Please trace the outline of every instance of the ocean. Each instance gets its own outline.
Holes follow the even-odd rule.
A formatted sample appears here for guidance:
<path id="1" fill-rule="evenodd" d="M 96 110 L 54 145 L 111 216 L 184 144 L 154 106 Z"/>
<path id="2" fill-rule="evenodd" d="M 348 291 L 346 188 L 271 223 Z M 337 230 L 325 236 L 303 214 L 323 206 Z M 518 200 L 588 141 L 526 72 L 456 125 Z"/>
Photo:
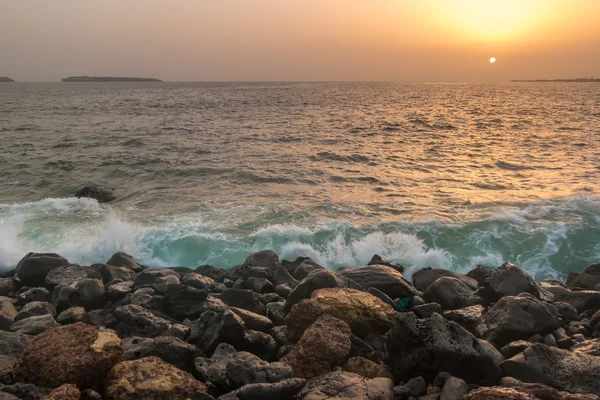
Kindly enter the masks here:
<path id="1" fill-rule="evenodd" d="M 27 252 L 56 252 L 81 265 L 106 261 L 115 251 L 125 251 L 147 266 L 197 266 L 205 263 L 227 268 L 242 262 L 249 252 L 274 249 L 283 260 L 306 256 L 331 269 L 364 265 L 376 253 L 388 261 L 402 263 L 409 274 L 416 269 L 429 266 L 465 272 L 477 265 L 496 267 L 506 261 L 516 263 L 538 278 L 563 276 L 600 260 L 600 85 L 592 83 L 511 83 L 487 84 L 404 83 L 17 83 L 0 85 L 0 269 L 12 269 Z M 113 188 L 119 200 L 106 204 L 71 197 L 79 188 L 90 184 Z"/>

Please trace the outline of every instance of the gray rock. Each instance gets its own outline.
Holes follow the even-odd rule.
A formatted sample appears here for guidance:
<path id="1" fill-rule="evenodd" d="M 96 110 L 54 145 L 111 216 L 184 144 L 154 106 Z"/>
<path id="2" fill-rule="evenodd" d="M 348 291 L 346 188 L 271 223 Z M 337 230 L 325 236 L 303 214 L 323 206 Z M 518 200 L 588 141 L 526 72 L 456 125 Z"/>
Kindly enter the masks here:
<path id="1" fill-rule="evenodd" d="M 227 272 L 219 268 L 215 267 L 211 265 L 203 265 L 196 268 L 195 272 L 199 274 L 210 278 L 218 282 L 223 282 L 227 276 Z"/>
<path id="2" fill-rule="evenodd" d="M 449 320 L 457 323 L 466 329 L 472 332 L 474 328 L 482 319 L 485 308 L 481 305 L 473 305 L 475 306 L 466 307 L 461 309 L 444 311 L 443 314 L 444 317 Z"/>
<path id="3" fill-rule="evenodd" d="M 306 259 L 301 262 L 294 270 L 292 275 L 296 280 L 300 281 L 307 277 L 312 271 L 319 270 L 324 268 L 316 263 L 309 259 Z"/>
<path id="4" fill-rule="evenodd" d="M 0 277 L 0 296 L 7 296 L 12 293 L 16 292 L 16 284 L 13 278 L 11 277 Z"/>
<path id="5" fill-rule="evenodd" d="M 405 385 L 409 390 L 410 396 L 414 397 L 418 397 L 426 394 L 427 390 L 427 384 L 424 378 L 420 376 L 409 379 L 409 380 Z"/>
<path id="6" fill-rule="evenodd" d="M 182 279 L 183 284 L 192 287 L 196 289 L 205 289 L 209 290 L 215 286 L 215 281 L 211 278 L 202 275 L 197 273 L 189 273 L 184 275 Z"/>
<path id="7" fill-rule="evenodd" d="M 394 309 L 396 308 L 396 305 L 392 298 L 391 298 L 380 290 L 374 287 L 371 287 L 366 291 L 370 294 L 378 298 L 384 302 L 388 304 Z"/>
<path id="8" fill-rule="evenodd" d="M 136 273 L 132 269 L 124 267 L 120 267 L 112 265 L 104 264 L 100 264 L 96 266 L 98 271 L 101 275 L 101 278 L 105 284 L 109 284 L 108 283 L 118 279 L 122 281 L 131 281 Z"/>
<path id="9" fill-rule="evenodd" d="M 466 276 L 468 277 L 476 280 L 479 286 L 483 285 L 488 277 L 489 277 L 492 271 L 491 269 L 478 265 L 477 267 L 467 273 Z"/>
<path id="10" fill-rule="evenodd" d="M 165 296 L 158 293 L 151 287 L 144 287 L 136 290 L 132 293 L 127 294 L 124 299 L 118 304 L 123 305 L 131 304 L 140 306 L 147 309 L 151 311 L 155 311 L 164 312 L 166 309 L 166 301 Z"/>
<path id="11" fill-rule="evenodd" d="M 190 335 L 187 340 L 198 347 L 200 354 L 206 355 L 211 354 L 218 345 L 222 343 L 227 343 L 235 345 L 243 342 L 245 335 L 244 323 L 242 319 L 230 310 L 227 310 L 221 314 L 211 311 L 206 311 L 196 320 L 191 323 L 191 330 Z"/>
<path id="12" fill-rule="evenodd" d="M 56 268 L 49 271 L 45 278 L 45 282 L 46 286 L 53 288 L 61 284 L 71 285 L 83 279 L 89 278 L 90 279 L 101 279 L 100 273 L 90 267 L 84 267 L 74 264 Z"/>
<path id="13" fill-rule="evenodd" d="M 386 336 L 388 352 L 393 372 L 397 379 L 405 380 L 412 376 L 419 375 L 424 377 L 428 381 L 433 379 L 439 371 L 445 371 L 470 383 L 475 383 L 483 385 L 491 385 L 496 383 L 502 375 L 494 359 L 482 345 L 477 341 L 473 335 L 457 324 L 446 320 L 440 314 L 433 314 L 429 319 L 418 319 L 413 312 L 397 314 L 391 329 Z"/>
<path id="14" fill-rule="evenodd" d="M 71 285 L 65 284 L 58 285 L 54 290 L 52 296 L 52 304 L 58 313 L 70 307 L 81 306 L 89 310 L 101 308 L 104 306 L 106 299 L 104 286 L 101 280 L 85 278 L 78 281 Z"/>
<path id="15" fill-rule="evenodd" d="M 592 264 L 583 271 L 579 273 L 570 286 L 572 288 L 580 288 L 584 289 L 597 290 L 596 288 L 600 283 L 600 263 Z"/>
<path id="16" fill-rule="evenodd" d="M 285 302 L 274 302 L 266 304 L 266 315 L 276 326 L 285 325 L 285 318 L 286 314 L 285 309 Z"/>
<path id="17" fill-rule="evenodd" d="M 297 282 L 284 267 L 279 264 L 278 256 L 275 252 L 268 250 L 264 250 L 259 252 L 248 255 L 243 264 L 232 268 L 229 275 L 232 280 L 236 280 L 240 279 L 244 281 L 251 277 L 267 279 L 275 285 L 284 284 L 288 283 L 292 286 L 296 286 Z"/>
<path id="18" fill-rule="evenodd" d="M 479 291 L 480 296 L 488 302 L 494 302 L 505 296 L 516 296 L 522 293 L 528 293 L 541 300 L 548 301 L 554 301 L 554 296 L 549 292 L 535 282 L 532 277 L 519 267 L 513 264 L 507 263 L 493 270 L 488 277 Z"/>
<path id="19" fill-rule="evenodd" d="M 15 320 L 15 318 L 18 314 L 12 302 L 8 301 L 0 301 L 0 330 L 8 330 Z"/>
<path id="20" fill-rule="evenodd" d="M 433 282 L 442 277 L 452 277 L 460 280 L 473 290 L 477 290 L 478 284 L 476 280 L 446 269 L 440 269 L 424 268 L 414 273 L 412 277 L 414 285 L 419 291 L 424 292 Z"/>
<path id="21" fill-rule="evenodd" d="M 174 365 L 178 368 L 187 371 L 192 371 L 194 366 L 194 361 L 197 355 L 197 350 L 195 346 L 173 336 L 159 336 L 155 338 L 130 337 L 124 340 L 123 346 L 124 352 L 124 359 L 129 360 L 152 356 L 159 357 L 164 361 Z"/>
<path id="22" fill-rule="evenodd" d="M 51 270 L 61 267 L 65 267 L 69 265 L 69 263 L 65 258 L 53 253 L 28 253 L 18 264 L 16 268 L 14 278 L 19 281 L 22 285 L 29 286 L 40 286 L 44 284 L 46 276 Z"/>
<path id="23" fill-rule="evenodd" d="M 267 278 L 262 278 L 250 277 L 243 283 L 243 287 L 257 293 L 272 293 L 275 287 Z"/>
<path id="24" fill-rule="evenodd" d="M 393 397 L 393 382 L 388 378 L 380 378 L 368 379 L 353 373 L 342 371 L 336 371 L 328 374 L 324 375 L 308 380 L 303 388 L 296 396 L 296 400 L 315 400 L 342 399 L 346 398 L 353 399 L 376 400 L 391 400 Z"/>
<path id="25" fill-rule="evenodd" d="M 444 310 L 449 310 L 460 309 L 480 303 L 481 301 L 473 289 L 464 283 L 463 281 L 453 277 L 440 277 L 435 281 L 424 291 L 422 296 L 425 301 L 430 302 L 434 302 L 440 304 Z"/>
<path id="26" fill-rule="evenodd" d="M 133 336 L 150 337 L 155 337 L 161 335 L 170 328 L 171 324 L 166 320 L 156 316 L 149 311 L 140 306 L 134 305 L 127 305 L 119 307 L 114 311 L 114 315 L 117 319 L 117 329 L 121 337 Z"/>
<path id="27" fill-rule="evenodd" d="M 283 285 L 278 285 L 274 287 L 274 292 L 283 298 L 286 299 L 292 291 L 292 288 L 287 284 L 281 284 Z"/>
<path id="28" fill-rule="evenodd" d="M 511 342 L 502 347 L 501 350 L 502 355 L 507 359 L 512 357 L 530 347 L 533 343 L 528 341 L 522 340 Z"/>
<path id="29" fill-rule="evenodd" d="M 179 276 L 176 272 L 171 269 L 167 268 L 148 268 L 138 274 L 134 279 L 135 286 L 139 288 L 144 287 L 158 285 L 176 286 L 180 284 L 180 280 Z"/>
<path id="30" fill-rule="evenodd" d="M 228 396 L 232 396 L 231 399 L 248 400 L 262 400 L 269 399 L 292 400 L 297 393 L 302 389 L 306 381 L 304 378 L 289 378 L 276 383 L 255 383 L 245 385 L 219 398 L 225 400 Z"/>
<path id="31" fill-rule="evenodd" d="M 235 307 L 247 310 L 261 315 L 265 315 L 265 306 L 261 303 L 259 295 L 249 290 L 241 289 L 226 289 L 221 294 L 221 300 L 226 304 L 232 307 Z"/>
<path id="32" fill-rule="evenodd" d="M 427 318 L 431 317 L 435 313 L 442 314 L 442 307 L 439 303 L 431 302 L 433 303 L 428 303 L 420 305 L 414 307 L 409 310 L 413 312 L 420 318 Z"/>
<path id="33" fill-rule="evenodd" d="M 22 287 L 17 293 L 16 298 L 17 304 L 22 306 L 30 302 L 35 301 L 47 301 L 50 297 L 50 293 L 47 289 L 40 287 L 29 288 L 27 287 Z"/>
<path id="34" fill-rule="evenodd" d="M 8 384 L 12 383 L 17 362 L 17 358 L 10 356 L 0 355 L 0 383 L 4 384 Z"/>
<path id="35" fill-rule="evenodd" d="M 134 284 L 133 281 L 126 281 L 122 282 L 119 282 L 107 285 L 106 288 L 106 294 L 107 300 L 114 303 L 126 297 L 130 293 L 132 292 Z"/>
<path id="36" fill-rule="evenodd" d="M 83 321 L 84 315 L 85 317 L 86 312 L 85 308 L 76 306 L 78 307 L 73 307 L 69 308 L 62 312 L 57 316 L 57 321 L 61 324 L 70 324 Z"/>
<path id="37" fill-rule="evenodd" d="M 88 198 L 95 199 L 99 203 L 105 203 L 110 202 L 116 199 L 112 189 L 96 186 L 86 186 L 76 192 L 75 197 L 80 198 Z"/>
<path id="38" fill-rule="evenodd" d="M 194 319 L 199 317 L 204 312 L 212 308 L 212 303 L 208 301 L 208 292 L 204 289 L 199 289 L 189 286 L 182 285 L 176 289 L 166 294 L 167 311 L 169 315 L 179 320 L 182 320 L 186 318 Z"/>
<path id="39" fill-rule="evenodd" d="M 48 395 L 49 395 L 52 389 L 40 387 L 32 384 L 16 383 L 11 385 L 5 386 L 1 389 L 1 393 L 7 395 L 12 395 L 19 399 L 28 400 L 40 400 L 44 399 Z M 5 397 L 1 400 L 10 399 L 10 397 Z"/>
<path id="40" fill-rule="evenodd" d="M 114 315 L 108 310 L 99 309 L 97 310 L 92 310 L 88 312 L 83 315 L 82 321 L 90 325 L 101 327 L 111 328 L 115 327 L 118 321 Z"/>
<path id="41" fill-rule="evenodd" d="M 115 266 L 127 268 L 132 270 L 135 272 L 139 272 L 143 269 L 131 256 L 127 254 L 122 252 L 118 252 L 113 255 L 106 263 L 106 264 Z"/>
<path id="42" fill-rule="evenodd" d="M 351 280 L 367 290 L 372 287 L 379 290 L 392 298 L 398 298 L 411 297 L 417 294 L 417 290 L 401 273 L 394 269 L 383 265 L 369 265 L 361 267 L 346 269 L 339 272 L 339 274 Z"/>
<path id="43" fill-rule="evenodd" d="M 440 400 L 461 400 L 469 391 L 469 387 L 467 383 L 463 380 L 458 378 L 450 377 L 446 379 L 442 389 L 440 396 Z"/>
<path id="44" fill-rule="evenodd" d="M 25 344 L 31 339 L 31 336 L 19 333 L 3 331 L 0 331 L 0 355 L 11 356 L 19 359 L 24 349 Z"/>
<path id="45" fill-rule="evenodd" d="M 23 334 L 32 335 L 36 335 L 43 332 L 48 329 L 59 325 L 55 320 L 52 315 L 46 314 L 48 315 L 35 316 L 24 319 L 14 323 L 10 327 L 11 331 Z"/>
<path id="46" fill-rule="evenodd" d="M 54 307 L 50 303 L 46 302 L 31 302 L 22 307 L 22 309 L 18 312 L 14 318 L 14 321 L 18 321 L 29 317 L 50 314 L 53 318 L 56 314 Z"/>

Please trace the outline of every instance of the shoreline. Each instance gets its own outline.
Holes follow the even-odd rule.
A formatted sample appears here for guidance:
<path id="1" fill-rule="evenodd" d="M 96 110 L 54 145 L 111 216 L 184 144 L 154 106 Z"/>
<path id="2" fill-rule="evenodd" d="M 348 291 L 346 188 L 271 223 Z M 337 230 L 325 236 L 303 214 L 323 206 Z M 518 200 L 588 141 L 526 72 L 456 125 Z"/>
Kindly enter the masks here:
<path id="1" fill-rule="evenodd" d="M 332 272 L 308 258 L 283 261 L 271 250 L 250 253 L 243 263 L 226 270 L 207 265 L 196 267 L 146 268 L 125 253 L 116 253 L 104 263 L 80 267 L 57 254 L 27 253 L 11 275 L 0 278 L 0 354 L 7 366 L 0 375 L 3 386 L 0 391 L 18 396 L 26 386 L 42 396 L 103 396 L 108 399 L 171 396 L 183 398 L 238 400 L 255 397 L 286 399 L 324 399 L 333 396 L 372 399 L 458 399 L 477 400 L 493 398 L 597 400 L 600 392 L 600 264 L 593 264 L 563 282 L 549 279 L 536 281 L 516 265 L 506 263 L 494 269 L 478 267 L 463 275 L 449 270 L 425 268 L 414 272 L 410 281 L 403 276 L 404 268 L 375 255 L 368 264 Z"/>

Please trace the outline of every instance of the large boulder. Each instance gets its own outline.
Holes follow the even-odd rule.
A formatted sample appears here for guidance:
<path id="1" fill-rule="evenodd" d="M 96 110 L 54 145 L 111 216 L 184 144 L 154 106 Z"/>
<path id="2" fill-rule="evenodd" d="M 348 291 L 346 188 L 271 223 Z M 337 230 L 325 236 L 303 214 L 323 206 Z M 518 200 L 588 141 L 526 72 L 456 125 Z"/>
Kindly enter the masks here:
<path id="1" fill-rule="evenodd" d="M 137 287 L 152 286 L 157 285 L 176 286 L 180 284 L 179 274 L 171 269 L 167 268 L 148 268 L 141 272 L 134 278 L 134 282 Z"/>
<path id="2" fill-rule="evenodd" d="M 310 299 L 304 300 L 294 306 L 285 319 L 287 326 L 287 336 L 290 341 L 296 342 L 305 330 L 309 326 L 323 314 L 329 314 L 340 319 L 348 324 L 351 328 L 353 333 L 362 338 L 372 333 L 382 334 L 388 331 L 394 317 L 395 313 L 391 306 L 385 303 L 378 298 L 368 293 L 352 289 L 339 288 L 317 289 L 312 295 Z"/>
<path id="3" fill-rule="evenodd" d="M 222 282 L 227 276 L 227 272 L 222 269 L 215 267 L 211 265 L 203 265 L 196 268 L 195 272 L 206 277 L 208 277 L 218 282 Z"/>
<path id="4" fill-rule="evenodd" d="M 96 186 L 86 186 L 81 189 L 75 193 L 75 197 L 80 198 L 89 198 L 94 199 L 100 203 L 106 203 L 112 201 L 116 199 L 112 189 Z"/>
<path id="5" fill-rule="evenodd" d="M 296 377 L 310 378 L 328 373 L 336 366 L 340 365 L 347 359 L 351 349 L 351 330 L 347 323 L 330 315 L 325 314 L 319 317 L 303 334 L 298 342 L 291 351 L 282 358 L 281 361 L 291 366 Z"/>
<path id="6" fill-rule="evenodd" d="M 296 280 L 300 281 L 307 277 L 311 272 L 316 270 L 325 269 L 321 266 L 309 259 L 305 259 L 294 269 L 292 275 Z"/>
<path id="7" fill-rule="evenodd" d="M 421 292 L 425 291 L 433 282 L 442 277 L 452 277 L 460 280 L 471 289 L 476 290 L 478 286 L 478 284 L 476 280 L 449 270 L 443 269 L 424 268 L 414 273 L 412 277 L 414 286 Z"/>
<path id="8" fill-rule="evenodd" d="M 552 331 L 560 326 L 560 321 L 558 317 L 558 311 L 553 306 L 541 301 L 529 293 L 524 293 L 518 296 L 508 296 L 501 299 L 484 313 L 483 318 L 475 329 L 477 335 L 491 342 L 499 348 L 510 342 L 521 339 L 526 339 L 535 334 L 544 334 Z"/>
<path id="9" fill-rule="evenodd" d="M 296 396 L 296 400 L 317 400 L 340 399 L 387 400 L 393 400 L 393 382 L 388 378 L 380 378 L 368 379 L 354 373 L 342 371 L 336 371 L 328 374 L 313 378 L 307 381 L 304 387 Z"/>
<path id="10" fill-rule="evenodd" d="M 539 299 L 546 301 L 554 301 L 554 296 L 535 282 L 531 276 L 522 269 L 515 265 L 510 263 L 504 263 L 503 265 L 493 270 L 485 281 L 479 292 L 482 298 L 488 302 L 494 302 L 506 296 L 516 296 L 522 293 L 528 293 Z"/>
<path id="11" fill-rule="evenodd" d="M 510 376 L 525 382 L 541 383 L 558 389 L 576 393 L 591 393 L 600 396 L 600 357 L 577 353 L 552 347 L 543 344 L 535 343 L 523 352 L 501 363 L 500 367 L 506 376 Z"/>
<path id="12" fill-rule="evenodd" d="M 204 312 L 213 308 L 213 304 L 208 300 L 208 292 L 203 289 L 199 289 L 189 286 L 182 285 L 168 292 L 165 297 L 166 299 L 167 311 L 170 316 L 179 320 L 182 320 L 186 318 L 192 319 L 196 319 Z"/>
<path id="13" fill-rule="evenodd" d="M 23 319 L 16 322 L 11 325 L 10 328 L 11 331 L 29 335 L 36 335 L 41 333 L 49 329 L 58 325 L 52 315 L 46 314 L 47 315 L 34 316 Z"/>
<path id="14" fill-rule="evenodd" d="M 134 260 L 132 256 L 122 252 L 118 252 L 113 255 L 106 263 L 106 264 L 118 267 L 122 267 L 127 268 L 136 272 L 140 272 L 143 268 Z"/>
<path id="15" fill-rule="evenodd" d="M 162 312 L 166 311 L 166 303 L 165 296 L 150 287 L 144 287 L 136 290 L 131 293 L 128 293 L 123 300 L 118 303 L 118 305 L 123 305 L 132 304 L 140 306 L 148 310 Z"/>
<path id="16" fill-rule="evenodd" d="M 553 294 L 556 301 L 559 302 L 563 302 L 568 304 L 575 308 L 580 313 L 589 310 L 595 311 L 600 309 L 600 292 L 593 290 L 570 290 L 563 285 L 555 281 L 544 281 L 539 284 L 545 289 Z"/>
<path id="17" fill-rule="evenodd" d="M 261 278 L 265 278 L 275 285 L 288 283 L 294 285 L 298 283 L 283 266 L 279 264 L 278 254 L 270 250 L 264 250 L 248 255 L 243 264 L 232 268 L 229 273 L 231 279 L 235 281 L 239 279 L 245 282 L 249 277 Z"/>
<path id="18" fill-rule="evenodd" d="M 45 278 L 45 283 L 47 287 L 54 288 L 59 285 L 62 284 L 70 285 L 87 278 L 92 279 L 101 279 L 100 273 L 91 267 L 84 267 L 72 264 L 53 269 L 49 271 Z"/>
<path id="19" fill-rule="evenodd" d="M 16 292 L 16 284 L 13 278 L 11 277 L 0 277 L 0 296 L 7 296 L 11 294 L 12 293 Z"/>
<path id="20" fill-rule="evenodd" d="M 473 331 L 475 326 L 480 322 L 483 316 L 485 310 L 484 306 L 480 305 L 475 305 L 473 306 L 467 307 L 460 309 L 444 311 L 443 316 L 448 320 L 453 321 L 457 323 L 466 329 L 471 332 Z"/>
<path id="21" fill-rule="evenodd" d="M 99 279 L 93 279 L 85 278 L 70 284 L 59 284 L 54 290 L 52 294 L 52 303 L 58 313 L 71 307 L 81 306 L 89 310 L 103 308 L 106 300 L 104 283 Z"/>
<path id="22" fill-rule="evenodd" d="M 444 310 L 452 310 L 459 309 L 474 305 L 482 302 L 476 294 L 475 290 L 468 286 L 462 281 L 456 278 L 450 277 L 441 277 L 432 283 L 423 293 L 423 299 L 428 302 L 440 304 Z"/>
<path id="23" fill-rule="evenodd" d="M 260 295 L 250 290 L 242 289 L 226 289 L 221 294 L 221 300 L 226 304 L 232 307 L 235 307 L 243 309 L 259 314 L 264 315 L 266 310 L 264 305 L 262 304 Z"/>
<path id="24" fill-rule="evenodd" d="M 105 284 L 115 280 L 128 281 L 132 280 L 135 274 L 133 270 L 129 268 L 105 264 L 96 264 L 94 266 L 101 275 L 102 279 Z"/>
<path id="25" fill-rule="evenodd" d="M 485 385 L 495 384 L 503 376 L 494 358 L 488 351 L 472 334 L 456 323 L 446 320 L 438 314 L 433 314 L 429 319 L 418 319 L 413 312 L 398 314 L 386 339 L 386 344 L 392 367 L 393 372 L 397 379 L 406 381 L 413 376 L 423 376 L 427 381 L 431 381 L 439 371 L 445 371 L 470 383 Z"/>
<path id="26" fill-rule="evenodd" d="M 69 263 L 65 258 L 53 253 L 28 253 L 18 264 L 16 268 L 14 278 L 23 285 L 28 286 L 41 286 L 45 283 L 45 279 L 48 273 L 52 270 L 61 267 L 65 267 L 69 265 Z"/>
<path id="27" fill-rule="evenodd" d="M 226 343 L 237 345 L 244 342 L 245 334 L 244 321 L 236 314 L 228 310 L 221 314 L 213 311 L 206 311 L 196 320 L 191 323 L 191 330 L 190 335 L 187 340 L 198 347 L 200 354 L 206 355 L 212 353 L 219 344 Z"/>
<path id="28" fill-rule="evenodd" d="M 124 360 L 131 360 L 151 356 L 158 357 L 182 370 L 192 371 L 197 353 L 197 348 L 193 345 L 173 336 L 159 336 L 155 338 L 130 337 L 124 340 L 123 348 L 124 350 Z"/>
<path id="29" fill-rule="evenodd" d="M 122 337 L 132 336 L 151 337 L 156 337 L 168 331 L 171 326 L 170 322 L 162 318 L 158 317 L 149 311 L 140 306 L 131 304 L 119 307 L 114 311 L 114 315 L 117 319 L 117 330 Z"/>
<path id="30" fill-rule="evenodd" d="M 34 301 L 35 302 L 28 303 L 24 306 L 21 309 L 14 317 L 14 321 L 18 321 L 27 318 L 35 316 L 47 315 L 51 315 L 53 318 L 56 314 L 54 307 L 50 303 L 46 302 L 42 302 Z"/>
<path id="31" fill-rule="evenodd" d="M 156 357 L 146 357 L 138 360 L 124 361 L 115 365 L 106 376 L 104 383 L 104 390 L 105 398 L 110 400 L 170 399 L 187 399 L 206 392 L 206 386 L 198 381 L 191 375 Z"/>
<path id="32" fill-rule="evenodd" d="M 309 299 L 315 290 L 327 288 L 349 288 L 359 290 L 364 290 L 361 286 L 347 278 L 335 272 L 323 269 L 318 269 L 308 274 L 308 276 L 302 280 L 288 296 L 286 300 L 285 311 L 289 312 L 294 305 L 305 299 Z"/>
<path id="33" fill-rule="evenodd" d="M 48 330 L 28 342 L 18 364 L 16 374 L 19 380 L 49 387 L 57 387 L 66 383 L 75 384 L 81 389 L 100 384 L 111 367 L 120 361 L 123 353 L 121 339 L 113 333 L 101 331 L 95 327 L 81 323 L 61 326 Z"/>
<path id="34" fill-rule="evenodd" d="M 200 357 L 196 359 L 195 364 L 196 372 L 201 379 L 214 385 L 221 393 L 226 393 L 248 384 L 261 383 L 275 383 L 292 377 L 292 368 L 287 364 L 280 362 L 275 362 L 269 363 L 250 353 L 243 351 L 237 352 L 233 346 L 223 343 L 218 346 L 214 352 L 211 358 L 206 358 Z"/>
<path id="35" fill-rule="evenodd" d="M 600 283 L 600 263 L 596 263 L 589 266 L 583 271 L 577 275 L 577 276 L 570 284 L 570 288 L 578 288 L 596 290 L 596 288 Z"/>
<path id="36" fill-rule="evenodd" d="M 363 288 L 367 290 L 372 287 L 381 291 L 393 299 L 398 298 L 411 297 L 417 294 L 415 287 L 398 271 L 390 267 L 382 265 L 368 265 L 362 267 L 346 269 L 339 272 L 339 274 L 355 282 Z"/>

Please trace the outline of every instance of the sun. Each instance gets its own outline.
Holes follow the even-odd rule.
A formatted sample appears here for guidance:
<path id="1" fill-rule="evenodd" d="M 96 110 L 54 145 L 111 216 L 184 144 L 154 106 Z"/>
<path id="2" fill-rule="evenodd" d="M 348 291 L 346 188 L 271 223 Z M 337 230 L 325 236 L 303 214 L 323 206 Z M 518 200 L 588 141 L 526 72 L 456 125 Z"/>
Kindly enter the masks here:
<path id="1" fill-rule="evenodd" d="M 492 62 L 492 64 L 496 62 L 496 58 L 495 57 L 491 57 L 489 60 L 491 64 Z"/>

